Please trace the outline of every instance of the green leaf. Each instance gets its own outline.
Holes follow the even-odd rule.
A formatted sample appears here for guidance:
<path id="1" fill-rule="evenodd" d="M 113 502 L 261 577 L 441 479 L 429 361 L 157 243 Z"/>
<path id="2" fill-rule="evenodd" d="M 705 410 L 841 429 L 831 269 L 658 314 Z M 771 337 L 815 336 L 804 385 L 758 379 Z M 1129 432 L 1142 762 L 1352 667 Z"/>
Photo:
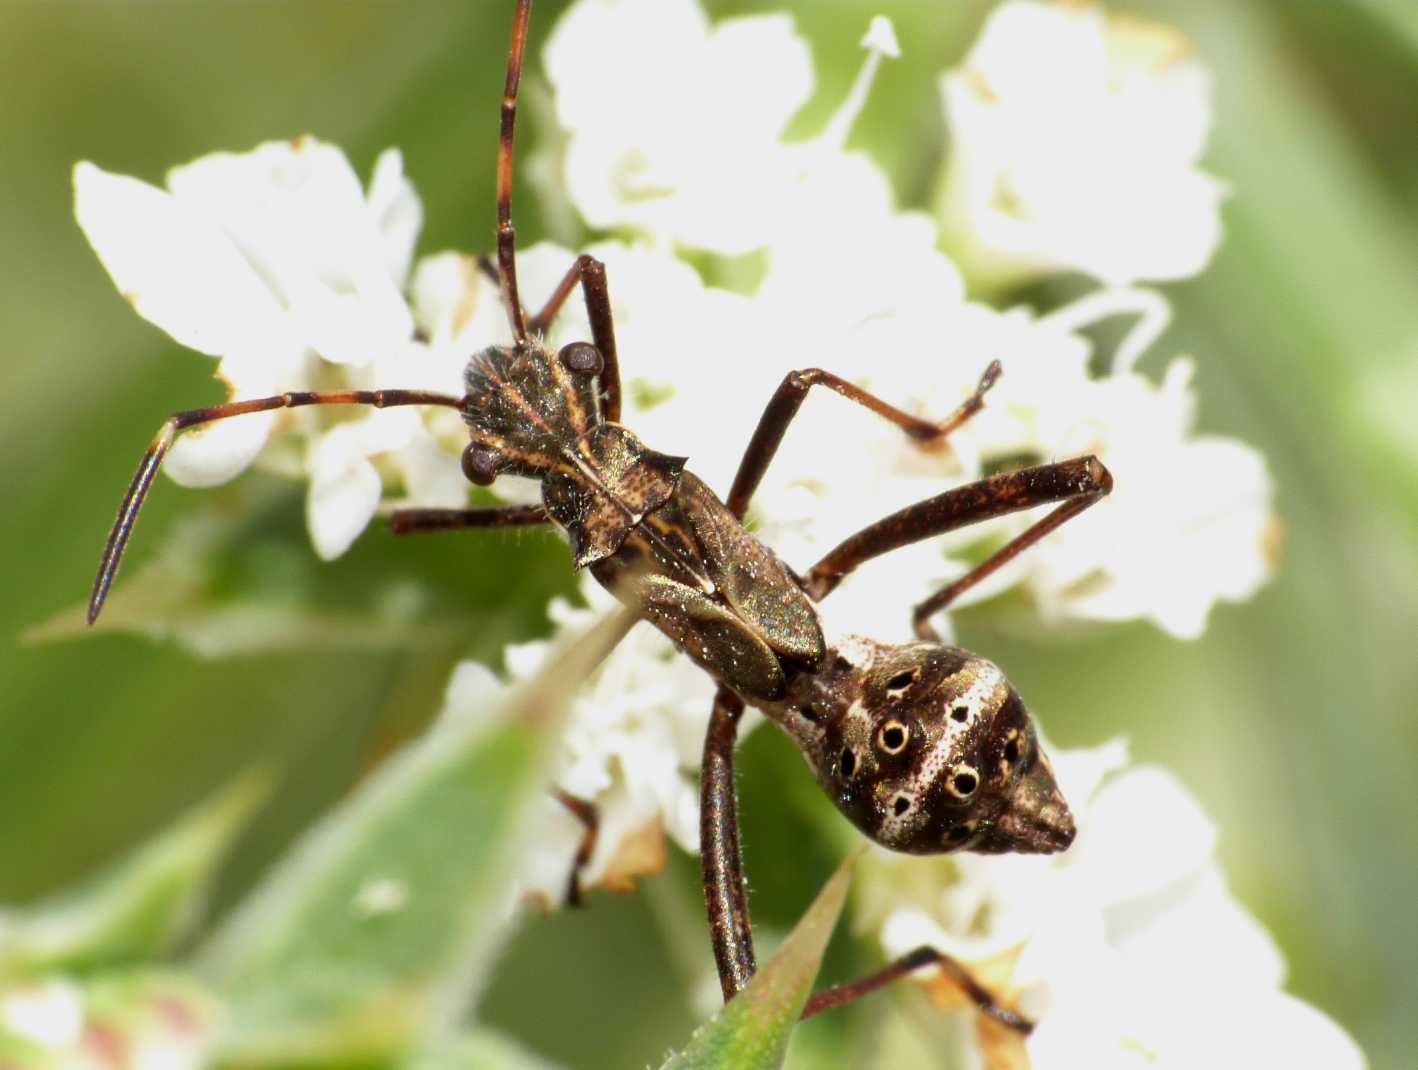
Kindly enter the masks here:
<path id="1" fill-rule="evenodd" d="M 450 1027 L 487 975 L 497 946 L 506 931 L 511 876 L 531 816 L 547 787 L 549 762 L 570 700 L 580 684 L 634 621 L 622 610 L 549 659 L 546 669 L 518 689 L 486 719 L 442 724 L 387 763 L 304 840 L 240 909 L 198 958 L 204 973 L 231 1006 L 225 1054 L 235 1061 L 257 1063 L 366 1061 L 401 1054 L 429 1035 Z"/>
<path id="2" fill-rule="evenodd" d="M 178 643 L 201 657 L 241 656 L 300 648 L 422 651 L 457 645 L 464 655 L 491 659 L 509 638 L 523 638 L 544 626 L 545 605 L 550 596 L 570 590 L 572 582 L 564 548 L 555 537 L 531 534 L 477 533 L 396 538 L 378 518 L 347 553 L 332 562 L 319 561 L 308 540 L 302 496 L 285 480 L 254 473 L 231 486 L 204 493 L 200 508 L 181 519 L 145 563 L 129 560 L 95 627 L 86 625 L 86 603 L 77 603 L 24 633 L 26 641 L 39 642 L 121 632 Z M 143 529 L 138 530 L 129 558 L 144 557 Z"/>
<path id="3" fill-rule="evenodd" d="M 558 1065 L 540 1057 L 510 1038 L 489 1029 L 477 1029 L 468 1033 L 432 1046 L 403 1064 L 403 1070 L 557 1070 Z"/>
<path id="4" fill-rule="evenodd" d="M 58 1057 L 26 1038 L 9 1031 L 0 1024 L 0 1070 L 62 1070 Z"/>
<path id="5" fill-rule="evenodd" d="M 0 980 L 60 970 L 85 971 L 154 958 L 171 949 L 197 919 L 213 873 L 229 846 L 267 791 L 266 777 L 248 774 L 201 804 L 169 829 L 72 889 L 8 916 L 0 915 Z"/>
<path id="6" fill-rule="evenodd" d="M 718 1067 L 734 1070 L 770 1070 L 781 1066 L 786 1055 L 789 1038 L 807 1000 L 829 940 L 844 903 L 856 854 L 852 855 L 837 871 L 772 958 L 760 969 L 747 986 L 710 1021 L 696 1030 L 685 1049 L 665 1063 L 662 1070 L 711 1070 Z"/>

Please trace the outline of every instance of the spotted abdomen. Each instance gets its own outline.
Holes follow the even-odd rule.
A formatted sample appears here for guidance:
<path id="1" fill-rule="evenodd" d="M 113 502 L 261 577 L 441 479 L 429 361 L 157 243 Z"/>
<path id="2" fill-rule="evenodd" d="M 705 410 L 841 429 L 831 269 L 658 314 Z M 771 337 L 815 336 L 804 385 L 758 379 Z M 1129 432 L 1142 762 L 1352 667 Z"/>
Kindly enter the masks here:
<path id="1" fill-rule="evenodd" d="M 930 643 L 892 646 L 855 638 L 833 650 L 819 672 L 796 679 L 771 713 L 797 740 L 821 784 L 849 819 L 878 843 L 912 854 L 954 851 L 1048 853 L 1068 847 L 1075 828 L 1022 699 L 995 664 L 961 649 Z"/>

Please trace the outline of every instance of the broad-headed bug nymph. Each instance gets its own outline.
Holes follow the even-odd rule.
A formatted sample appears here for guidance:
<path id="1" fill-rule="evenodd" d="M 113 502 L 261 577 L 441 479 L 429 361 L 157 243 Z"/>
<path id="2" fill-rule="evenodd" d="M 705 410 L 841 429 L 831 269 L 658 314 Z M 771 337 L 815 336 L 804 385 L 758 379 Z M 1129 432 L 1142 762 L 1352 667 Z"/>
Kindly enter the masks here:
<path id="1" fill-rule="evenodd" d="M 701 770 L 701 847 L 712 943 L 726 999 L 741 989 L 755 969 L 738 836 L 732 765 L 736 722 L 745 702 L 758 706 L 795 741 L 831 799 L 865 834 L 883 845 L 907 852 L 1052 852 L 1069 846 L 1074 827 L 1023 703 L 995 664 L 940 642 L 928 619 L 981 579 L 1110 492 L 1111 476 L 1094 456 L 998 474 L 911 505 L 857 532 L 799 575 L 742 527 L 745 510 L 810 388 L 821 385 L 893 423 L 914 441 L 938 445 L 979 410 L 1002 369 L 992 361 L 962 405 L 939 422 L 918 417 L 821 368 L 791 370 L 770 399 L 724 500 L 686 468 L 686 459 L 656 452 L 620 423 L 622 383 L 604 264 L 580 255 L 538 312 L 528 315 L 521 302 L 511 210 L 513 137 L 531 1 L 518 0 L 502 106 L 497 168 L 496 260 L 483 263 L 499 284 L 512 342 L 487 348 L 469 361 L 462 396 L 407 389 L 300 392 L 232 402 L 175 414 L 160 428 L 125 495 L 102 556 L 88 608 L 91 623 L 102 608 L 140 507 L 165 453 L 183 429 L 258 411 L 315 405 L 440 406 L 458 409 L 470 432 L 461 467 L 471 483 L 488 486 L 502 473 L 540 481 L 542 504 L 485 509 L 415 509 L 394 513 L 396 533 L 554 523 L 570 542 L 573 568 L 584 569 L 671 639 L 719 683 Z M 915 606 L 916 642 L 898 646 L 850 637 L 831 647 L 824 637 L 816 605 L 861 563 L 899 547 L 979 521 L 1054 502 L 1056 507 L 977 567 Z M 578 285 L 587 307 L 592 337 L 552 352 L 541 339 Z M 813 998 L 808 1015 L 854 998 L 906 970 L 944 957 L 922 948 L 887 970 Z M 981 1009 L 1018 1028 L 1026 1025 L 970 982 L 964 984 Z M 582 800 L 563 800 L 594 834 L 594 808 Z"/>

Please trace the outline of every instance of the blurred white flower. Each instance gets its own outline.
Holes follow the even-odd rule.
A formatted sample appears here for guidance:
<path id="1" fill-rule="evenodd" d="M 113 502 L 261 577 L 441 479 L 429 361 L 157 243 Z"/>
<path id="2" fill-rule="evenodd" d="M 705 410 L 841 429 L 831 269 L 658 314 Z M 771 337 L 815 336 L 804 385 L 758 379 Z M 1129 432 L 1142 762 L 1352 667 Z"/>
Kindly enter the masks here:
<path id="1" fill-rule="evenodd" d="M 45 1048 L 61 1048 L 75 1044 L 82 1035 L 84 1013 L 83 992 L 78 984 L 65 978 L 56 977 L 0 991 L 0 1028 Z"/>
<path id="2" fill-rule="evenodd" d="M 698 850 L 698 771 L 704 728 L 714 692 L 713 682 L 651 626 L 642 623 L 617 647 L 574 700 L 554 783 L 575 798 L 595 804 L 598 815 L 596 846 L 581 877 L 584 886 L 627 890 L 637 876 L 658 872 L 663 864 L 665 834 L 690 853 Z M 585 828 L 571 813 L 549 795 L 522 867 L 521 888 L 549 906 L 562 903 Z M 448 690 L 442 718 L 484 718 L 507 686 L 481 664 L 467 661 L 457 668 Z M 581 587 L 590 607 L 577 609 L 557 600 L 549 610 L 560 635 L 579 633 L 615 602 L 588 578 Z M 512 680 L 528 678 L 542 668 L 556 642 L 538 641 L 507 648 L 507 668 Z"/>
<path id="3" fill-rule="evenodd" d="M 9 1051 L 8 1040 L 16 1038 L 28 1046 L 23 1066 L 51 1066 L 64 1070 L 197 1070 L 210 1064 L 221 1014 L 215 999 L 178 974 L 154 970 L 108 976 L 82 982 L 61 976 L 0 989 L 0 1043 Z"/>
<path id="4" fill-rule="evenodd" d="M 787 164 L 780 138 L 786 124 L 812 93 L 813 75 L 810 52 L 785 15 L 753 16 L 710 25 L 697 0 L 587 0 L 572 7 L 555 27 L 544 53 L 545 70 L 556 94 L 557 116 L 569 136 L 562 172 L 566 193 L 589 224 L 602 229 L 632 228 L 639 238 L 737 254 L 759 247 L 778 204 Z M 639 45 L 626 56 L 627 42 Z"/>
<path id="5" fill-rule="evenodd" d="M 1145 618 L 1180 639 L 1200 637 L 1215 602 L 1250 598 L 1271 575 L 1277 552 L 1277 523 L 1272 507 L 1273 488 L 1265 463 L 1258 451 L 1232 438 L 1192 435 L 1195 401 L 1190 387 L 1193 362 L 1180 357 L 1167 366 L 1160 385 L 1135 372 L 1110 376 L 1091 383 L 1078 413 L 1080 425 L 1073 434 L 1090 436 L 1079 448 L 1096 452 L 1112 470 L 1117 485 L 1110 497 L 1051 536 L 1026 565 L 1025 582 L 1044 616 L 1116 621 Z"/>
<path id="6" fill-rule="evenodd" d="M 1210 122 L 1209 79 L 1184 37 L 1171 27 L 1126 16 L 1110 16 L 1090 4 L 1013 0 L 996 8 L 963 65 L 944 76 L 942 90 L 951 138 L 947 166 L 937 204 L 946 246 L 982 293 L 1058 270 L 1079 270 L 1110 284 L 1188 277 L 1205 267 L 1220 239 L 1219 205 L 1226 187 L 1197 166 Z"/>
<path id="7" fill-rule="evenodd" d="M 932 863 L 876 852 L 858 880 L 858 924 L 879 932 L 885 953 L 895 956 L 927 943 L 975 969 L 1002 1000 L 1038 1023 L 1028 1041 L 968 1011 L 960 1014 L 958 1041 L 987 1067 L 1013 1066 L 1022 1047 L 1035 1070 L 1081 1067 L 1233 1067 L 1292 1064 L 1345 1070 L 1365 1065 L 1355 1043 L 1323 1013 L 1283 993 L 1284 961 L 1269 935 L 1229 892 L 1213 855 L 1217 833 L 1193 799 L 1170 774 L 1156 767 L 1126 767 L 1126 749 L 1116 742 L 1093 751 L 1054 752 L 1054 768 L 1078 820 L 1079 835 L 1073 849 L 1057 856 L 951 856 Z M 916 975 L 944 1005 L 964 1005 L 959 990 L 936 972 Z"/>

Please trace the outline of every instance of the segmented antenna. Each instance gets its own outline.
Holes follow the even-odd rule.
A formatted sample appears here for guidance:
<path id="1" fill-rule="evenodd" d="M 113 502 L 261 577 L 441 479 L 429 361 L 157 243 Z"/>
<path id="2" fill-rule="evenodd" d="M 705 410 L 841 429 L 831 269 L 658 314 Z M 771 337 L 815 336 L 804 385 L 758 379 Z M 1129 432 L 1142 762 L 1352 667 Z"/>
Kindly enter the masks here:
<path id="1" fill-rule="evenodd" d="M 87 621 L 91 626 L 98 618 L 121 561 L 141 508 L 163 459 L 179 433 L 186 428 L 261 411 L 317 405 L 364 405 L 379 408 L 413 405 L 432 405 L 460 408 L 463 399 L 435 392 L 419 390 L 354 390 L 333 392 L 293 392 L 261 398 L 247 399 L 176 413 L 164 423 L 148 448 L 123 498 L 116 518 L 110 530 L 93 585 L 87 611 Z"/>
<path id="2" fill-rule="evenodd" d="M 515 230 L 511 221 L 511 208 L 513 169 L 513 147 L 518 93 L 531 9 L 531 0 L 518 0 L 514 21 L 501 114 L 500 137 L 497 167 L 497 225 L 496 240 L 500 285 L 515 344 L 520 348 L 526 343 L 527 331 L 524 312 L 520 301 L 515 264 Z"/>

